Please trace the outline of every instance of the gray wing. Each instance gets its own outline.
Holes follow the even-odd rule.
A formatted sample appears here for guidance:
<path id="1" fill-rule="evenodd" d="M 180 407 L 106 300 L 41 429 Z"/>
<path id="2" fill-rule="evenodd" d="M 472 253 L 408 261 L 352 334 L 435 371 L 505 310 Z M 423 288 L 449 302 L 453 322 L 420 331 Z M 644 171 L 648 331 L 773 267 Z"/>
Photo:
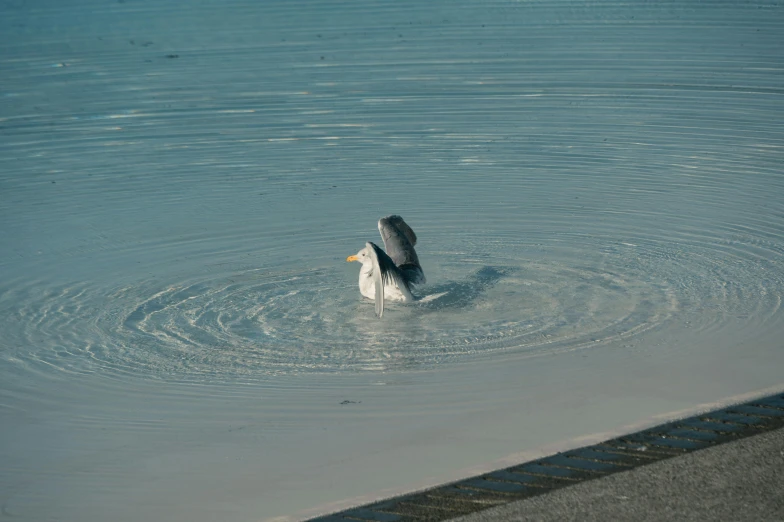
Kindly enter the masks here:
<path id="1" fill-rule="evenodd" d="M 368 242 L 366 246 L 370 247 L 370 253 L 373 265 L 373 277 L 375 289 L 375 312 L 378 317 L 383 316 L 384 304 L 384 285 L 391 283 L 399 288 L 410 292 L 408 284 L 401 271 L 395 264 L 391 258 L 379 247 L 372 242 Z"/>
<path id="2" fill-rule="evenodd" d="M 417 241 L 416 235 L 399 215 L 391 215 L 379 220 L 378 227 L 385 246 L 386 252 L 396 266 L 401 269 L 406 280 L 411 283 L 425 283 L 425 277 L 414 247 Z"/>

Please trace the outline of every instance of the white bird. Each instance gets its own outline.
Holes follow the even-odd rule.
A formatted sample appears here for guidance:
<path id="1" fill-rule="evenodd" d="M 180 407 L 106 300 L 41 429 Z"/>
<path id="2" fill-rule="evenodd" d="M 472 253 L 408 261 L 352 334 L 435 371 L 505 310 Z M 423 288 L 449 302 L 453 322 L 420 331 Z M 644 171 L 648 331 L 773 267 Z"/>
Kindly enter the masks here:
<path id="1" fill-rule="evenodd" d="M 378 227 L 386 249 L 386 253 L 372 242 L 367 242 L 365 247 L 356 254 L 348 257 L 347 262 L 358 261 L 362 263 L 359 277 L 360 293 L 365 297 L 375 300 L 375 312 L 378 317 L 383 316 L 384 300 L 410 302 L 414 300 L 411 290 L 411 284 L 424 284 L 426 280 L 414 248 L 417 238 L 413 231 L 400 216 L 392 215 L 379 220 Z"/>

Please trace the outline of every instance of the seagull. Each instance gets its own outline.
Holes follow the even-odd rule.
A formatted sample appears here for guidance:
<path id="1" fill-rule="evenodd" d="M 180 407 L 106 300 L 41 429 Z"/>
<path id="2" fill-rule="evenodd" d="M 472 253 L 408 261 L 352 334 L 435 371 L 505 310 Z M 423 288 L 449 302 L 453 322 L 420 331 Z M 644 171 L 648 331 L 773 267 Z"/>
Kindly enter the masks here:
<path id="1" fill-rule="evenodd" d="M 390 215 L 379 220 L 378 227 L 386 249 L 386 253 L 374 243 L 368 241 L 364 248 L 355 255 L 347 257 L 347 262 L 358 261 L 362 264 L 359 275 L 359 283 L 360 293 L 365 297 L 375 300 L 375 312 L 378 317 L 382 317 L 384 309 L 384 300 L 411 302 L 415 299 L 411 292 L 411 284 L 424 284 L 426 280 L 414 248 L 418 239 L 413 231 L 399 215 Z"/>

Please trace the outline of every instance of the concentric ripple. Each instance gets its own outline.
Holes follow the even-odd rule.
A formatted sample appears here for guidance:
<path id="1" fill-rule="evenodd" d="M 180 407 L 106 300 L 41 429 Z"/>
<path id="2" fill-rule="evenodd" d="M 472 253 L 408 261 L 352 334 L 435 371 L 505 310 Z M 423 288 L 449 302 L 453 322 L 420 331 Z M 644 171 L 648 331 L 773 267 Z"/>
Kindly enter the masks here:
<path id="1" fill-rule="evenodd" d="M 271 277 L 251 272 L 164 290 L 139 304 L 118 324 L 117 335 L 146 338 L 165 349 L 167 361 L 176 361 L 181 372 L 210 374 L 216 372 L 243 373 L 293 371 L 380 370 L 411 368 L 445 362 L 455 357 L 504 350 L 534 351 L 566 346 L 574 348 L 635 333 L 661 323 L 673 305 L 666 292 L 624 278 L 618 274 L 600 273 L 584 268 L 534 264 L 518 267 L 474 267 L 466 277 L 425 289 L 426 294 L 440 297 L 415 305 L 393 305 L 382 321 L 375 318 L 369 302 L 360 298 L 354 284 L 335 282 L 340 276 L 328 270 Z M 130 359 L 142 354 L 127 352 L 122 357 Z"/>
<path id="2" fill-rule="evenodd" d="M 619 341 L 632 345 L 639 334 L 677 321 L 695 329 L 721 329 L 730 319 L 756 325 L 778 314 L 783 285 L 778 269 L 751 253 L 761 245 L 736 242 L 710 247 L 724 250 L 723 258 L 706 251 L 663 248 L 652 242 L 646 247 L 628 243 L 607 244 L 590 255 L 548 247 L 522 257 L 532 245 L 504 243 L 504 251 L 520 251 L 518 257 L 480 256 L 473 253 L 433 252 L 429 277 L 437 283 L 420 288 L 421 301 L 412 305 L 392 304 L 381 321 L 374 316 L 372 304 L 359 296 L 355 280 L 337 267 L 292 271 L 241 268 L 163 286 L 153 280 L 106 291 L 83 284 L 41 290 L 37 283 L 4 292 L 2 306 L 9 309 L 16 303 L 16 313 L 4 314 L 12 323 L 25 325 L 15 345 L 29 347 L 13 357 L 71 371 L 128 372 L 146 377 L 185 380 L 253 379 L 271 374 L 349 371 L 378 371 L 416 369 L 470 357 L 511 352 L 534 355 L 581 349 Z M 489 242 L 477 251 L 492 251 Z"/>

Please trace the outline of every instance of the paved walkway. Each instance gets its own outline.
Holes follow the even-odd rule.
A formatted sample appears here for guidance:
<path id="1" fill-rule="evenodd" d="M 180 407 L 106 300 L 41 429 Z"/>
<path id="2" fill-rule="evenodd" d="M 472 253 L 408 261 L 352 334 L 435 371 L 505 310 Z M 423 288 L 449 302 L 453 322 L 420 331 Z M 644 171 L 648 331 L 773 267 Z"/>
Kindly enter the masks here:
<path id="1" fill-rule="evenodd" d="M 758 521 L 784 521 L 784 428 L 750 437 L 597 479 L 584 482 L 545 494 L 481 511 L 451 520 L 462 522 L 517 521 Z"/>

